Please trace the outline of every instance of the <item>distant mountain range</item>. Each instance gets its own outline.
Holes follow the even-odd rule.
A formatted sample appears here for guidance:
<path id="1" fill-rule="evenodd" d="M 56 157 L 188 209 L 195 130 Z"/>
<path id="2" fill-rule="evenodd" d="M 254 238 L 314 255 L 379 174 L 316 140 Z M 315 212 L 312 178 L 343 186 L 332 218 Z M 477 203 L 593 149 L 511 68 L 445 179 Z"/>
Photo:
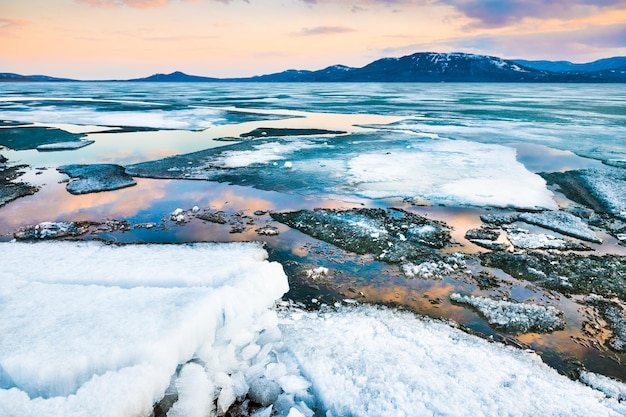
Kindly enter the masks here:
<path id="1" fill-rule="evenodd" d="M 335 65 L 318 71 L 300 70 L 287 70 L 283 72 L 243 78 L 215 78 L 190 75 L 180 72 L 168 74 L 155 74 L 144 78 L 110 81 L 144 82 L 544 82 L 621 83 L 626 82 L 626 57 L 614 57 L 583 64 L 576 64 L 566 61 L 544 61 L 508 60 L 491 56 L 457 53 L 445 53 L 423 52 L 397 58 L 382 58 L 360 68 Z M 79 80 L 49 77 L 41 75 L 29 76 L 7 73 L 0 73 L 0 81 L 53 81 L 58 82 Z"/>

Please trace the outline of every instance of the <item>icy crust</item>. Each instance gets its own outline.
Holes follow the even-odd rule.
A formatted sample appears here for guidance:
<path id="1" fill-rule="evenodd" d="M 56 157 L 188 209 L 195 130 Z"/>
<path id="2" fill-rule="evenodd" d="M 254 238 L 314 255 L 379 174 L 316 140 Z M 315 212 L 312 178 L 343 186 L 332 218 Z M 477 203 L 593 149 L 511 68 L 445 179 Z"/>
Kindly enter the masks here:
<path id="1" fill-rule="evenodd" d="M 559 173 L 546 173 L 540 174 L 550 183 L 557 184 L 565 195 L 572 200 L 585 205 L 599 212 L 609 213 L 626 219 L 626 169 L 615 167 L 607 166 L 605 167 L 570 171 Z"/>
<path id="2" fill-rule="evenodd" d="M 626 301 L 626 257 L 610 255 L 599 256 L 593 255 L 585 256 L 572 253 L 553 254 L 542 251 L 529 251 L 525 253 L 512 253 L 500 251 L 480 254 L 481 261 L 483 265 L 500 269 L 514 277 L 538 283 L 544 287 L 557 290 L 564 293 L 587 294 L 595 294 L 610 297 L 616 296 Z"/>
<path id="3" fill-rule="evenodd" d="M 580 383 L 568 379 L 542 363 L 538 356 L 478 338 L 442 323 L 403 312 L 363 305 L 336 311 L 290 312 L 283 314 L 280 326 L 285 344 L 298 362 L 303 373 L 312 383 L 312 389 L 318 398 L 321 416 L 377 416 L 381 417 L 424 416 L 588 416 L 617 416 L 626 414 L 626 406 Z"/>
<path id="4" fill-rule="evenodd" d="M 613 398 L 622 401 L 626 400 L 626 384 L 603 375 L 594 373 L 587 371 L 582 371 L 580 375 L 580 380 L 587 385 L 603 393 L 609 398 Z"/>
<path id="5" fill-rule="evenodd" d="M 486 318 L 490 325 L 503 330 L 514 333 L 542 332 L 543 333 L 550 332 L 564 328 L 565 324 L 563 317 L 563 313 L 551 306 L 545 307 L 534 304 L 528 304 L 467 295 L 462 295 L 458 293 L 452 293 L 449 298 L 456 303 L 465 304 L 472 306 Z"/>
<path id="6" fill-rule="evenodd" d="M 264 189 L 289 193 L 339 195 L 357 195 L 374 199 L 392 197 L 419 198 L 438 204 L 557 209 L 557 205 L 543 178 L 526 170 L 516 159 L 516 150 L 500 145 L 488 145 L 472 142 L 423 138 L 399 133 L 358 133 L 330 138 L 326 136 L 299 138 L 266 138 L 154 161 L 127 166 L 127 172 L 132 175 L 145 177 L 205 179 L 253 186 Z M 287 161 L 291 170 L 284 170 L 282 161 Z"/>
<path id="7" fill-rule="evenodd" d="M 86 242 L 43 242 L 35 244 L 3 243 L 0 252 L 0 262 L 3 272 L 0 281 L 0 406 L 0 416 L 149 416 L 154 403 L 160 400 L 173 379 L 182 403 L 176 408 L 202 407 L 202 412 L 191 415 L 207 415 L 214 406 L 229 407 L 239 396 L 245 397 L 251 380 L 271 362 L 270 351 L 279 338 L 276 313 L 269 308 L 288 290 L 287 280 L 280 264 L 266 262 L 267 252 L 258 244 L 135 245 L 118 247 Z M 203 365 L 205 376 L 192 367 L 177 374 L 178 365 L 192 360 Z M 202 397 L 204 402 L 194 403 Z"/>
<path id="8" fill-rule="evenodd" d="M 407 260 L 426 259 L 437 258 L 434 249 L 441 249 L 450 243 L 451 239 L 448 227 L 424 217 L 398 209 L 359 209 L 345 210 L 317 209 L 283 213 L 271 213 L 272 218 L 313 237 L 358 254 L 371 254 L 384 261 L 395 263 Z"/>

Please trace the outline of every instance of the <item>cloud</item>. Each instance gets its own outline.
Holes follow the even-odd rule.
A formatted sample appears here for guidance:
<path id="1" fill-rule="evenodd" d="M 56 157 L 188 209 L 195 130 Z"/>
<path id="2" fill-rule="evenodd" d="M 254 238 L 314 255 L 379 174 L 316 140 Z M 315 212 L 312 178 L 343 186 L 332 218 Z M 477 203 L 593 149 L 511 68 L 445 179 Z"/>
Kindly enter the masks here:
<path id="1" fill-rule="evenodd" d="M 163 7 L 169 4 L 171 0 L 75 0 L 76 2 L 81 3 L 88 4 L 92 6 L 100 7 L 105 8 L 109 8 L 121 6 L 128 6 L 133 8 L 144 9 L 151 9 L 156 8 Z"/>
<path id="2" fill-rule="evenodd" d="M 304 28 L 296 35 L 303 36 L 330 35 L 335 34 L 339 34 L 343 33 L 354 32 L 354 29 L 348 27 L 336 26 L 318 26 L 316 27 L 308 28 Z"/>
<path id="3" fill-rule="evenodd" d="M 590 26 L 578 30 L 531 33 L 524 34 L 488 35 L 465 36 L 424 43 L 415 43 L 402 46 L 386 48 L 379 51 L 379 56 L 397 56 L 427 51 L 448 52 L 456 51 L 497 56 L 509 59 L 517 58 L 530 59 L 571 60 L 575 56 L 577 62 L 586 62 L 614 55 L 624 55 L 626 51 L 626 26 L 619 24 L 603 26 Z"/>
<path id="4" fill-rule="evenodd" d="M 499 0 L 438 0 L 439 2 L 453 7 L 465 15 L 476 20 L 475 26 L 482 27 L 500 27 L 529 18 L 537 18 L 541 19 L 574 17 L 582 13 L 588 14 L 590 9 L 618 9 L 626 7 L 626 0 L 509 0 L 505 1 Z"/>
<path id="5" fill-rule="evenodd" d="M 5 18 L 0 18 L 0 30 L 4 30 L 9 29 L 26 26 L 26 25 L 30 24 L 30 22 L 26 20 L 17 19 Z"/>
<path id="6" fill-rule="evenodd" d="M 78 3 L 82 3 L 97 7 L 108 8 L 124 6 L 140 9 L 151 9 L 165 7 L 174 1 L 172 0 L 74 0 Z M 235 0 L 210 0 L 213 1 L 225 4 L 229 4 Z M 247 3 L 249 3 L 249 0 L 241 0 Z M 181 0 L 184 1 L 198 1 L 196 0 Z"/>

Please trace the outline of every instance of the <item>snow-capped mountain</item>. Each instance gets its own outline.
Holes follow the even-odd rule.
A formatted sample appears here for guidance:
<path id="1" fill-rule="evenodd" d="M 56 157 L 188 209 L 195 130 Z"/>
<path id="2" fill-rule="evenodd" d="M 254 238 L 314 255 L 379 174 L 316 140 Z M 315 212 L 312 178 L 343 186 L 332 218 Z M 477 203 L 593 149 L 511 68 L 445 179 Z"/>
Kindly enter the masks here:
<path id="1" fill-rule="evenodd" d="M 622 57 L 609 58 L 586 64 L 574 64 L 567 62 L 509 60 L 492 56 L 456 53 L 421 52 L 397 58 L 382 58 L 360 68 L 355 68 L 342 65 L 334 65 L 317 71 L 292 69 L 277 73 L 255 76 L 247 78 L 213 78 L 191 75 L 180 72 L 168 74 L 155 74 L 151 76 L 127 81 L 142 82 L 333 82 L 571 82 L 626 82 L 626 58 Z M 0 81 L 70 81 L 63 79 L 53 79 L 43 76 L 23 76 L 16 74 L 0 74 Z"/>

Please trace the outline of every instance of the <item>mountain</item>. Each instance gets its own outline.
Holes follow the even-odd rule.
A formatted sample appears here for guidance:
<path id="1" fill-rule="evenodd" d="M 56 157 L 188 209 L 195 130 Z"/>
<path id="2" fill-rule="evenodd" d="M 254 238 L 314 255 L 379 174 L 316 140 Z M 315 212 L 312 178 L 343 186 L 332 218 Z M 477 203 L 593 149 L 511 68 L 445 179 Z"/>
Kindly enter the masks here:
<path id="1" fill-rule="evenodd" d="M 28 76 L 12 73 L 0 73 L 0 82 L 30 82 L 34 81 L 43 82 L 58 82 L 75 81 L 75 80 L 64 78 L 59 78 L 51 77 L 43 75 L 28 75 Z"/>
<path id="2" fill-rule="evenodd" d="M 543 70 L 554 72 L 589 72 L 617 70 L 626 70 L 626 57 L 615 57 L 611 58 L 607 58 L 587 63 L 578 64 L 567 61 L 553 61 L 541 60 L 537 61 L 521 60 L 514 60 L 517 64 L 534 69 Z"/>
<path id="3" fill-rule="evenodd" d="M 160 73 L 152 75 L 148 77 L 128 80 L 126 81 L 139 82 L 211 82 L 220 81 L 220 79 L 208 77 L 189 75 L 179 71 L 168 74 L 162 74 Z"/>
<path id="4" fill-rule="evenodd" d="M 244 78 L 230 78 L 224 79 L 190 75 L 180 72 L 175 72 L 168 74 L 155 74 L 148 77 L 126 80 L 134 82 L 567 82 L 572 83 L 601 82 L 626 83 L 626 57 L 617 57 L 600 60 L 585 64 L 575 64 L 565 61 L 540 61 L 508 60 L 492 56 L 457 53 L 422 52 L 397 58 L 382 58 L 360 68 L 335 65 L 316 71 L 291 69 L 278 73 L 268 74 Z M 0 81 L 73 81 L 68 79 L 63 79 L 41 76 L 23 76 L 16 74 L 0 74 Z"/>
<path id="5" fill-rule="evenodd" d="M 355 68 L 337 65 L 316 71 L 306 71 L 290 70 L 283 72 L 233 80 L 248 82 L 626 82 L 626 68 L 619 68 L 620 58 L 612 58 L 594 62 L 585 72 L 574 68 L 560 72 L 526 65 L 522 62 L 502 59 L 497 57 L 459 53 L 445 53 L 423 52 L 397 58 L 382 58 L 361 68 Z M 536 61 L 526 61 L 531 63 Z"/>

